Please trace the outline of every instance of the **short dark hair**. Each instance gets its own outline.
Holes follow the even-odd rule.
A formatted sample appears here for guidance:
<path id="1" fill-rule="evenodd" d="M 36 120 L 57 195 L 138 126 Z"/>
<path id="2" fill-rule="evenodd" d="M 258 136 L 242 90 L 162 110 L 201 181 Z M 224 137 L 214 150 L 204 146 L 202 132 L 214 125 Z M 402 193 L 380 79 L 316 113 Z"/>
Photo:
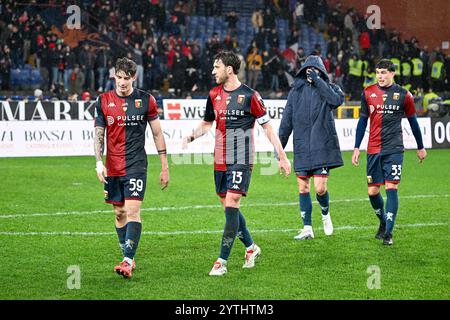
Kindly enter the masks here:
<path id="1" fill-rule="evenodd" d="M 133 77 L 135 76 L 137 70 L 137 66 L 135 62 L 130 59 L 129 59 L 125 57 L 117 59 L 115 67 L 115 72 L 123 71 L 126 75 Z"/>
<path id="2" fill-rule="evenodd" d="M 221 51 L 214 56 L 214 60 L 221 60 L 226 67 L 230 65 L 233 69 L 233 74 L 238 74 L 240 68 L 241 62 L 237 54 L 231 51 Z"/>
<path id="3" fill-rule="evenodd" d="M 396 68 L 394 64 L 391 60 L 387 59 L 382 59 L 376 64 L 376 68 L 379 69 L 386 69 L 391 72 L 395 72 L 396 70 Z"/>

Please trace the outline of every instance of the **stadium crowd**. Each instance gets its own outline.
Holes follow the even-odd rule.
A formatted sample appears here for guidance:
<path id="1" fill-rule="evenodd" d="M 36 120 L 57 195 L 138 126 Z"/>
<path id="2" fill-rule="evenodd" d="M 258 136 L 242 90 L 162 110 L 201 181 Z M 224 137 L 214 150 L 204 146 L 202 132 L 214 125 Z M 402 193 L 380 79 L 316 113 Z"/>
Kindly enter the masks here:
<path id="1" fill-rule="evenodd" d="M 238 78 L 267 95 L 286 96 L 291 81 L 309 54 L 321 56 L 331 80 L 344 88 L 348 100 L 359 100 L 362 87 L 375 83 L 374 66 L 380 57 L 390 58 L 398 67 L 396 81 L 416 93 L 427 92 L 431 89 L 436 92 L 448 90 L 450 86 L 450 55 L 446 55 L 438 48 L 431 50 L 426 46 L 422 46 L 416 38 L 403 39 L 397 30 L 388 30 L 384 24 L 380 29 L 367 29 L 365 17 L 352 8 L 346 9 L 339 3 L 335 6 L 329 6 L 325 0 L 266 0 L 250 15 L 255 36 L 247 48 L 239 47 L 239 35 L 236 27 L 239 19 L 243 19 L 238 10 L 224 13 L 222 9 L 222 1 L 199 0 L 195 1 L 158 0 L 144 1 L 45 1 L 33 0 L 26 4 L 11 0 L 3 0 L 0 6 L 0 78 L 2 90 L 14 90 L 10 83 L 11 70 L 30 65 L 40 71 L 39 89 L 63 99 L 71 95 L 89 92 L 93 95 L 113 88 L 114 62 L 119 56 L 127 56 L 135 61 L 138 66 L 136 86 L 145 90 L 173 93 L 177 98 L 204 94 L 214 85 L 210 69 L 212 57 L 223 49 L 236 51 L 243 63 Z M 67 16 L 66 7 L 76 3 L 81 9 L 83 22 L 87 21 L 87 28 L 98 33 L 98 38 L 85 40 L 74 44 L 65 42 L 61 31 L 50 24 L 44 16 L 49 8 L 59 8 L 62 17 Z M 222 40 L 217 33 L 203 43 L 198 39 L 188 39 L 188 20 L 194 16 L 224 16 L 228 26 L 226 35 Z M 327 48 L 316 45 L 313 52 L 308 52 L 297 46 L 302 36 L 301 24 L 307 24 L 323 34 L 327 42 Z M 286 46 L 295 50 L 294 60 L 288 59 L 285 50 L 281 50 L 276 25 L 279 19 L 288 20 L 289 31 Z"/>

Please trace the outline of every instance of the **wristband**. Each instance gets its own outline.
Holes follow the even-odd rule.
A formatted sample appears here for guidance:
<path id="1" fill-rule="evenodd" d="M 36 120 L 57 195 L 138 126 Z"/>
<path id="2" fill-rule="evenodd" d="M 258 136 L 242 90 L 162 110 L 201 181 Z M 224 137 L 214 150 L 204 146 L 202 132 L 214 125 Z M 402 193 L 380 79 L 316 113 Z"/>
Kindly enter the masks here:
<path id="1" fill-rule="evenodd" d="M 103 167 L 103 162 L 101 161 L 97 161 L 96 164 L 96 172 L 99 174 L 103 173 L 104 165 Z"/>

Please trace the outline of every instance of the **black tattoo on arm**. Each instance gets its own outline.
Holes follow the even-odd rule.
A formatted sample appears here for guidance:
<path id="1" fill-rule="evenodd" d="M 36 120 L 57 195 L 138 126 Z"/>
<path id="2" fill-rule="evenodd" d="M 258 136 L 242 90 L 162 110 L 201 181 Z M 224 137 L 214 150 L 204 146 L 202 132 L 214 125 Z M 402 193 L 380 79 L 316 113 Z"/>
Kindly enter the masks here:
<path id="1" fill-rule="evenodd" d="M 97 161 L 102 161 L 103 157 L 104 149 L 105 129 L 104 127 L 95 127 L 94 146 L 94 152 L 96 160 Z"/>

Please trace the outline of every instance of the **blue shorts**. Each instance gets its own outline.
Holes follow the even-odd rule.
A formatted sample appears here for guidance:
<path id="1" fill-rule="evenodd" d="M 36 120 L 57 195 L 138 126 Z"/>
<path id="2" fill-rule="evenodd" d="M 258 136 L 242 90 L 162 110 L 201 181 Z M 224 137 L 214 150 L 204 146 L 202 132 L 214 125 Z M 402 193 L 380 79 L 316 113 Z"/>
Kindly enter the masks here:
<path id="1" fill-rule="evenodd" d="M 146 188 L 147 173 L 136 173 L 125 176 L 114 176 L 106 177 L 107 184 L 104 185 L 105 198 L 105 202 L 117 205 L 123 205 L 126 200 L 138 200 L 143 201 Z"/>
<path id="2" fill-rule="evenodd" d="M 226 171 L 214 171 L 215 182 L 216 190 L 217 195 L 221 197 L 225 197 L 228 192 L 241 194 L 246 197 L 249 187 L 251 178 L 252 170 L 248 168 L 234 168 Z"/>
<path id="3" fill-rule="evenodd" d="M 327 167 L 322 167 L 324 168 L 320 168 L 306 171 L 302 171 L 296 172 L 297 177 L 303 179 L 311 178 L 312 177 L 328 177 L 329 175 L 329 168 Z"/>
<path id="4" fill-rule="evenodd" d="M 400 183 L 402 170 L 403 157 L 403 153 L 395 153 L 391 154 L 384 155 L 376 154 L 367 154 L 367 181 L 369 186 L 377 186 L 384 185 L 386 182 L 396 184 Z"/>

